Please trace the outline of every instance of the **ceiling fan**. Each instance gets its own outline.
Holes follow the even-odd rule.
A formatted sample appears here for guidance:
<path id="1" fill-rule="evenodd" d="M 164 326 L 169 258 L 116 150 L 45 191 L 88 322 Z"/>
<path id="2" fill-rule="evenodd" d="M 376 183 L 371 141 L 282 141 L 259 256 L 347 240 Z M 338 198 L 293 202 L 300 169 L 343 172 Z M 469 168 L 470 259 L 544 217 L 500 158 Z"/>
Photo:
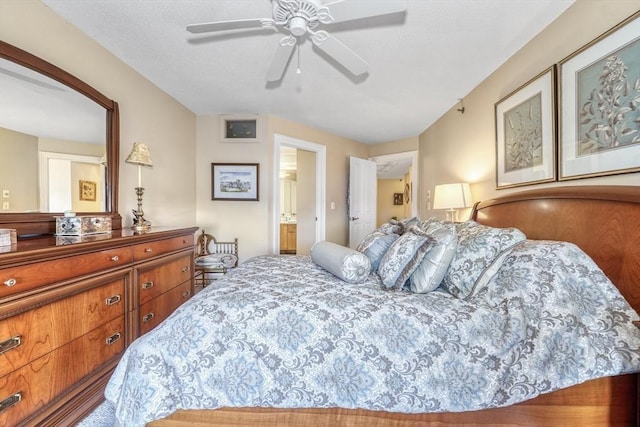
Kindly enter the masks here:
<path id="1" fill-rule="evenodd" d="M 267 74 L 267 80 L 271 82 L 281 80 L 290 58 L 298 42 L 298 38 L 308 35 L 313 44 L 340 64 L 355 76 L 361 75 L 367 71 L 368 65 L 363 59 L 337 39 L 326 31 L 315 29 L 321 24 L 330 24 L 402 12 L 406 10 L 406 0 L 335 0 L 324 4 L 319 0 L 272 0 L 272 18 L 263 18 L 223 21 L 193 24 L 186 26 L 188 31 L 195 34 L 231 30 L 261 28 L 272 28 L 276 31 L 280 31 L 288 35 L 281 39 L 273 61 Z"/>

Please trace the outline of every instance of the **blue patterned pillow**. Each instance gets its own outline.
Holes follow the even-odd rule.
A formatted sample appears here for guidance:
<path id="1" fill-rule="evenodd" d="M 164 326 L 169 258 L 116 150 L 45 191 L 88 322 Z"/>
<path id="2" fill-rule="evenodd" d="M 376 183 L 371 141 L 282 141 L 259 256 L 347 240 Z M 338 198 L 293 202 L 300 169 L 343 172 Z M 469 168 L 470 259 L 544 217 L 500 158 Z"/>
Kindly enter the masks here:
<path id="1" fill-rule="evenodd" d="M 393 220 L 391 220 L 387 223 L 382 224 L 379 228 L 374 231 L 377 231 L 386 234 L 402 234 L 403 229 L 403 225 L 398 222 L 399 221 Z"/>
<path id="2" fill-rule="evenodd" d="M 311 258 L 316 264 L 343 280 L 350 283 L 361 283 L 365 281 L 370 274 L 371 270 L 369 258 L 361 252 L 331 242 L 323 241 L 313 245 L 311 249 Z"/>
<path id="3" fill-rule="evenodd" d="M 420 264 L 410 278 L 410 288 L 412 292 L 421 293 L 426 293 L 434 290 L 439 287 L 443 279 L 456 252 L 458 240 L 454 224 L 449 222 L 445 222 L 440 220 L 433 219 L 421 222 L 417 227 L 435 239 L 435 243 L 433 249 L 428 252 Z"/>
<path id="4" fill-rule="evenodd" d="M 474 293 L 476 289 L 486 284 L 499 269 L 504 259 L 518 243 L 526 240 L 526 236 L 519 230 L 515 228 L 496 228 L 482 225 L 470 220 L 456 226 L 458 238 L 458 243 L 456 252 L 443 281 L 442 287 L 455 297 L 465 299 Z"/>
<path id="5" fill-rule="evenodd" d="M 400 236 L 397 234 L 388 234 L 378 231 L 373 231 L 363 239 L 357 247 L 356 250 L 363 253 L 369 258 L 371 265 L 371 272 L 376 272 L 382 258 L 391 245 Z"/>
<path id="6" fill-rule="evenodd" d="M 429 236 L 417 227 L 413 227 L 411 230 L 404 233 L 394 242 L 384 255 L 377 270 L 380 277 L 385 288 L 390 289 L 401 289 L 421 262 L 426 254 L 432 249 L 435 243 L 435 239 Z"/>

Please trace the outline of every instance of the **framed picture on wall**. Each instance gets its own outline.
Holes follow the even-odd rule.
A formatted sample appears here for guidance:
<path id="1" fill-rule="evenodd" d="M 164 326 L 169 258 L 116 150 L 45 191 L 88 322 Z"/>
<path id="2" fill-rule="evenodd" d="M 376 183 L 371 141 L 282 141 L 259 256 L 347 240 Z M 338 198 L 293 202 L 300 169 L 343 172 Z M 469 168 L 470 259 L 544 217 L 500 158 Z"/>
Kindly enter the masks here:
<path id="1" fill-rule="evenodd" d="M 260 121 L 258 115 L 222 115 L 220 118 L 220 140 L 223 142 L 258 142 L 260 134 Z"/>
<path id="2" fill-rule="evenodd" d="M 212 163 L 212 200 L 259 201 L 259 164 L 255 163 Z"/>
<path id="3" fill-rule="evenodd" d="M 559 65 L 560 130 L 559 143 L 559 180 L 567 180 L 640 171 L 640 11 L 633 16 L 563 60 Z"/>
<path id="4" fill-rule="evenodd" d="M 556 160 L 555 113 L 556 104 L 555 97 L 555 66 L 552 66 L 495 104 L 497 188 L 499 189 L 552 181 L 556 179 L 555 158 Z"/>
<path id="5" fill-rule="evenodd" d="M 83 180 L 79 180 L 79 199 L 82 201 L 96 201 L 96 197 L 97 183 L 92 181 Z"/>
<path id="6" fill-rule="evenodd" d="M 394 193 L 393 196 L 393 204 L 396 205 L 403 205 L 403 201 L 404 195 L 403 193 Z"/>

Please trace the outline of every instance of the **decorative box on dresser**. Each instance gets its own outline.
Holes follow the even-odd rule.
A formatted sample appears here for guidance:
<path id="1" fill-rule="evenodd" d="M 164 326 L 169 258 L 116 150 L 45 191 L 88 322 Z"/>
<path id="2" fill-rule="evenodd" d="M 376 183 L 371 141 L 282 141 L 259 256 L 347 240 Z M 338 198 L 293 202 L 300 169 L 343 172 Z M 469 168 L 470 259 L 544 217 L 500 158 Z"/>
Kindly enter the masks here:
<path id="1" fill-rule="evenodd" d="M 142 235 L 128 230 L 115 230 L 111 233 L 72 238 L 51 236 L 22 240 L 12 247 L 0 247 L 0 425 L 72 425 L 103 400 L 104 387 L 126 347 L 136 338 L 152 329 L 193 294 L 193 259 L 195 227 L 175 229 L 154 228 Z"/>

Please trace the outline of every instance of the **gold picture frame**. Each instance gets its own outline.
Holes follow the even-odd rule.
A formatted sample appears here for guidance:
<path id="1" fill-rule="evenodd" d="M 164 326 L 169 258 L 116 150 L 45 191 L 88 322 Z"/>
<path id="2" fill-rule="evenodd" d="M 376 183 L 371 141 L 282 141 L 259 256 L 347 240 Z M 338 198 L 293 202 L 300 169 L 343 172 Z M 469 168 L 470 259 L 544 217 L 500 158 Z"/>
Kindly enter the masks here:
<path id="1" fill-rule="evenodd" d="M 555 95 L 556 67 L 551 66 L 495 104 L 496 148 L 496 188 L 501 189 L 552 181 L 556 181 L 556 99 Z"/>
<path id="2" fill-rule="evenodd" d="M 79 199 L 82 201 L 96 201 L 97 196 L 96 193 L 97 187 L 97 183 L 93 181 L 81 180 L 79 182 Z"/>
<path id="3" fill-rule="evenodd" d="M 638 12 L 564 59 L 559 64 L 559 122 L 560 128 L 558 145 L 559 181 L 635 172 L 640 170 L 640 58 L 640 13 Z"/>

